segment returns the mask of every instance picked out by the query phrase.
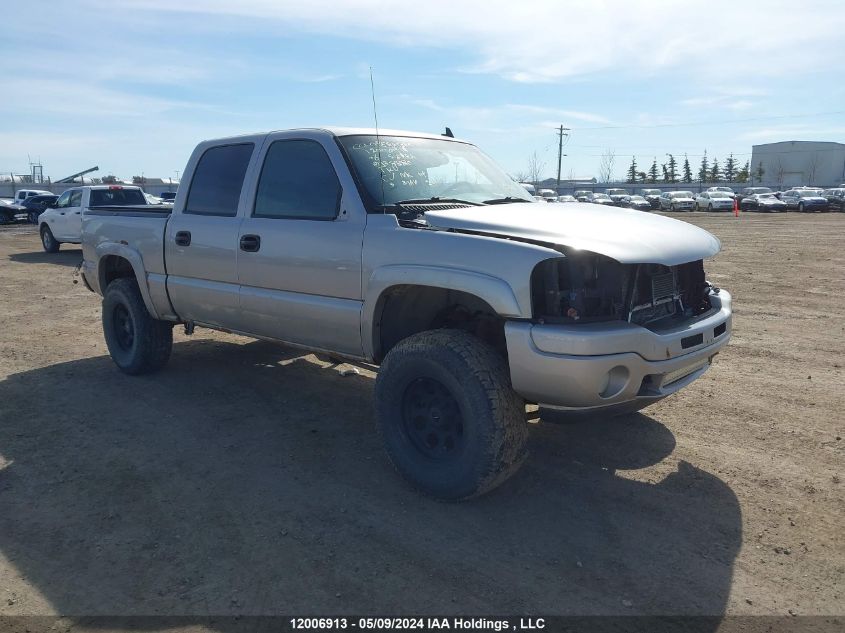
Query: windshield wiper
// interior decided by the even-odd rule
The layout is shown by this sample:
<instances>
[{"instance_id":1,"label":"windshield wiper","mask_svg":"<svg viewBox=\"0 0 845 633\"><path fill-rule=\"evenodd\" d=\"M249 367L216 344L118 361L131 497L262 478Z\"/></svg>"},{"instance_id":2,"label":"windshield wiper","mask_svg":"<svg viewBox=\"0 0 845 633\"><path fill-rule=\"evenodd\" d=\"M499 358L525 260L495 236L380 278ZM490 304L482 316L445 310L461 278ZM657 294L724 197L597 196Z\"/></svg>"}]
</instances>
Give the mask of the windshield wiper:
<instances>
[{"instance_id":1,"label":"windshield wiper","mask_svg":"<svg viewBox=\"0 0 845 633\"><path fill-rule=\"evenodd\" d=\"M498 204L518 203L523 202L529 202L526 200L521 198L510 196L505 196L507 197L496 198L483 201L484 203L489 205Z\"/></svg>"},{"instance_id":2,"label":"windshield wiper","mask_svg":"<svg viewBox=\"0 0 845 633\"><path fill-rule=\"evenodd\" d=\"M385 207L417 204L436 203L455 203L466 204L474 206L481 206L481 203L471 201L457 198L447 198L434 196L429 198L422 198L401 200L396 202L391 205L384 205Z\"/></svg>"}]
</instances>

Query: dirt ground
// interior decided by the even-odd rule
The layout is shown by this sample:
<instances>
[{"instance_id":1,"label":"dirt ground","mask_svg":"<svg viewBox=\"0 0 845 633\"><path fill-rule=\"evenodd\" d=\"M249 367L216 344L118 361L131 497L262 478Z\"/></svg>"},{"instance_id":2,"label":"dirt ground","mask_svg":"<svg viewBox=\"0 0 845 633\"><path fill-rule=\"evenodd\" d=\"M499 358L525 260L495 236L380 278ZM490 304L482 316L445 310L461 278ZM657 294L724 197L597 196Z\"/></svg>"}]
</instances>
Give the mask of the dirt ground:
<instances>
[{"instance_id":1,"label":"dirt ground","mask_svg":"<svg viewBox=\"0 0 845 633\"><path fill-rule=\"evenodd\" d=\"M707 265L710 280L730 290L735 299L734 339L705 376L686 390L633 416L576 422L547 414L531 429L531 458L516 476L491 494L472 502L448 505L421 497L395 476L377 440L372 419L373 374L341 375L342 366L272 344L201 330L189 338L179 331L170 365L158 375L132 378L120 374L108 358L100 327L99 298L71 280L82 251L66 244L58 255L44 254L32 228L2 227L0 240L0 615L31 614L470 614L842 614L845 610L845 509L842 478L845 425L845 214L683 215L721 238L724 252Z\"/></svg>"}]
</instances>

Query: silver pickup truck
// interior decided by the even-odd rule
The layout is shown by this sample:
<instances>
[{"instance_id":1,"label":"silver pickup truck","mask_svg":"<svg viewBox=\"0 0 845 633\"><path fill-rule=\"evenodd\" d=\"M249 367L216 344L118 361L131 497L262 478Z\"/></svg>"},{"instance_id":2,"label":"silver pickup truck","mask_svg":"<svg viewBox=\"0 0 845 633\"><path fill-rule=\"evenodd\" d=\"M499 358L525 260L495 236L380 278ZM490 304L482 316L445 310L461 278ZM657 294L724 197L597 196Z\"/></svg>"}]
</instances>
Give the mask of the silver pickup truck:
<instances>
[{"instance_id":1,"label":"silver pickup truck","mask_svg":"<svg viewBox=\"0 0 845 633\"><path fill-rule=\"evenodd\" d=\"M703 261L721 248L716 237L688 223L648 213L584 203L560 205L534 202L529 193L472 144L448 137L407 132L360 129L298 129L202 142L192 153L173 207L91 209L83 215L83 277L88 288L102 295L102 322L110 354L120 370L132 375L162 369L171 353L173 324L182 323L189 334L197 326L279 341L380 366L375 385L377 423L392 464L415 486L436 498L463 499L491 490L515 471L526 457L526 402L575 411L640 409L683 388L704 373L731 334L731 295L705 281Z\"/></svg>"}]
</instances>

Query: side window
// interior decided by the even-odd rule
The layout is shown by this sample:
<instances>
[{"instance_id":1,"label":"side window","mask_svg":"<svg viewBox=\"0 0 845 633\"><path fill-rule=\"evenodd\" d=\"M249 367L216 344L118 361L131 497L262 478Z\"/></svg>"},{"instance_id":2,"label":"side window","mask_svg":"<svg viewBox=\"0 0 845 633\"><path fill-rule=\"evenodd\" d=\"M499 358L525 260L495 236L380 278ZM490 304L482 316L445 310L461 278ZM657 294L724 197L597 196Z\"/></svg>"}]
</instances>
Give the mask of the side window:
<instances>
[{"instance_id":1,"label":"side window","mask_svg":"<svg viewBox=\"0 0 845 633\"><path fill-rule=\"evenodd\" d=\"M81 207L82 191L80 190L72 190L71 193L69 202L68 207Z\"/></svg>"},{"instance_id":2,"label":"side window","mask_svg":"<svg viewBox=\"0 0 845 633\"><path fill-rule=\"evenodd\" d=\"M64 208L69 206L71 191L69 190L62 193L58 199L56 204L56 208Z\"/></svg>"},{"instance_id":3,"label":"side window","mask_svg":"<svg viewBox=\"0 0 845 633\"><path fill-rule=\"evenodd\" d=\"M245 175L254 147L254 143L244 143L210 148L203 153L193 174L184 213L188 214L233 217L237 214L238 204Z\"/></svg>"},{"instance_id":4,"label":"side window","mask_svg":"<svg viewBox=\"0 0 845 633\"><path fill-rule=\"evenodd\" d=\"M332 220L338 216L341 197L341 188L335 170L325 150L318 142L309 140L280 140L273 143L267 152L258 185L253 217L325 220Z\"/></svg>"}]
</instances>

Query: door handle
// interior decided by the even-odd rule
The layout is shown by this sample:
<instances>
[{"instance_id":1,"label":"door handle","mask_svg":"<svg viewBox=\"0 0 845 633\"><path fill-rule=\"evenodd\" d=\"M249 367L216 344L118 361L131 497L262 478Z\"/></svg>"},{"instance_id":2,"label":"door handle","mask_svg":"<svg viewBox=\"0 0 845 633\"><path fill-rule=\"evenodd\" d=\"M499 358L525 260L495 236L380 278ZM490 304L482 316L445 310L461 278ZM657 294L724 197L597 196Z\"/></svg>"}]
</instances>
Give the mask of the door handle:
<instances>
[{"instance_id":1,"label":"door handle","mask_svg":"<svg viewBox=\"0 0 845 633\"><path fill-rule=\"evenodd\" d=\"M246 252L255 252L259 251L261 241L260 236L247 234L240 237L240 249Z\"/></svg>"},{"instance_id":2,"label":"door handle","mask_svg":"<svg viewBox=\"0 0 845 633\"><path fill-rule=\"evenodd\" d=\"M185 247L190 246L191 242L191 233L188 231L178 231L175 235L175 241L176 245Z\"/></svg>"},{"instance_id":3,"label":"door handle","mask_svg":"<svg viewBox=\"0 0 845 633\"><path fill-rule=\"evenodd\" d=\"M81 212L80 211L76 211L76 212L73 213L77 215L81 214Z\"/></svg>"}]
</instances>

